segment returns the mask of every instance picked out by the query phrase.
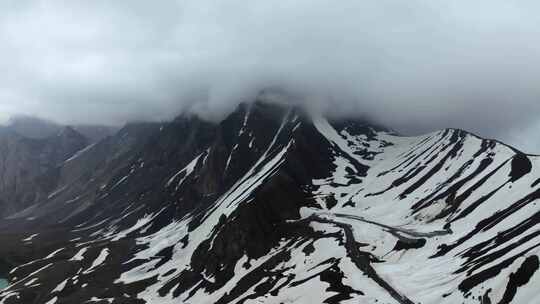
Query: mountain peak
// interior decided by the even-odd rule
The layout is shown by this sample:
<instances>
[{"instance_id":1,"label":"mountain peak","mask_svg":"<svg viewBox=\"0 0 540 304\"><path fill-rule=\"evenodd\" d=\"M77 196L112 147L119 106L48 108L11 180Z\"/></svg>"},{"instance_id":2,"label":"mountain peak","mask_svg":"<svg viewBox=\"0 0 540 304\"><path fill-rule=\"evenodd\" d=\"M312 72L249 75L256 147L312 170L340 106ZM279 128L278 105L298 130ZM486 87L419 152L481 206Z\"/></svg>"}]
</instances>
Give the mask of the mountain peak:
<instances>
[{"instance_id":1,"label":"mountain peak","mask_svg":"<svg viewBox=\"0 0 540 304\"><path fill-rule=\"evenodd\" d=\"M51 121L31 116L19 115L11 118L8 123L7 128L17 133L22 136L30 138L45 138L53 136L63 127Z\"/></svg>"}]
</instances>

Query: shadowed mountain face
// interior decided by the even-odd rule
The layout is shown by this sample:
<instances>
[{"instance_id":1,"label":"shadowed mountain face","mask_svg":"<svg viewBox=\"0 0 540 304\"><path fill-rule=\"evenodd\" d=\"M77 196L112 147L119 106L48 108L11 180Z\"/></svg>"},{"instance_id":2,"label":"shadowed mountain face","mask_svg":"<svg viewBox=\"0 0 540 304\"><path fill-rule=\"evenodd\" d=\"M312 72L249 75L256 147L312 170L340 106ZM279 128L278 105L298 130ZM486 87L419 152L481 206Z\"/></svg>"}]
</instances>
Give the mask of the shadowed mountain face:
<instances>
[{"instance_id":1,"label":"shadowed mountain face","mask_svg":"<svg viewBox=\"0 0 540 304\"><path fill-rule=\"evenodd\" d=\"M7 126L0 127L0 215L4 216L25 208L33 204L47 199L47 197L57 186L60 168L64 167L64 162L86 147L109 136L115 132L115 128L103 126L81 125L74 127L60 125L52 122L29 116L19 116L12 119Z\"/></svg>"},{"instance_id":2,"label":"shadowed mountain face","mask_svg":"<svg viewBox=\"0 0 540 304\"><path fill-rule=\"evenodd\" d=\"M297 109L259 103L241 106L220 123L209 123L194 117L182 117L165 124L133 124L71 157L43 176L55 176L55 185L40 200L2 220L0 257L9 267L10 286L0 293L0 303L396 303L534 303L538 302L540 227L540 158L523 154L507 146L458 130L448 129L418 137L404 137L359 121L329 121L321 117L309 116Z\"/></svg>"},{"instance_id":3,"label":"shadowed mountain face","mask_svg":"<svg viewBox=\"0 0 540 304\"><path fill-rule=\"evenodd\" d=\"M51 175L59 166L76 152L87 146L88 142L84 136L69 127L64 127L55 134L44 138L31 138L20 135L9 128L0 129L0 214L5 215L24 207L36 201L43 201L45 195L56 187L54 180Z\"/></svg>"}]
</instances>

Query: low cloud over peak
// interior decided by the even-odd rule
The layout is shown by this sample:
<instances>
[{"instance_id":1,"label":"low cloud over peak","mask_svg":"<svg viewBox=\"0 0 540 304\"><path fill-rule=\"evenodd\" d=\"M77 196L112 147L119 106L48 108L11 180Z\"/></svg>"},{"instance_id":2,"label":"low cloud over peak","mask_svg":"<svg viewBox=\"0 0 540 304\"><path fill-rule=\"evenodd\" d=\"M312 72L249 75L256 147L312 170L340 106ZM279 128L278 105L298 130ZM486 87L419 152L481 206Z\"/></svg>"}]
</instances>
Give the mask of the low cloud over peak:
<instances>
[{"instance_id":1,"label":"low cloud over peak","mask_svg":"<svg viewBox=\"0 0 540 304\"><path fill-rule=\"evenodd\" d=\"M540 87L536 84L540 76L540 20L536 15L540 6L536 1L430 1L420 0L334 1L324 0L272 1L168 1L155 2L141 1L21 1L7 0L0 5L0 67L4 72L0 77L0 112L3 120L14 114L36 115L65 123L96 123L119 124L129 120L152 119L167 119L186 109L194 109L210 117L218 117L231 110L237 103L248 100L266 87L279 87L301 96L304 103L335 115L367 115L404 132L417 133L445 127L458 127L472 130L483 135L517 142L514 129L535 135L540 117Z\"/></svg>"}]
</instances>

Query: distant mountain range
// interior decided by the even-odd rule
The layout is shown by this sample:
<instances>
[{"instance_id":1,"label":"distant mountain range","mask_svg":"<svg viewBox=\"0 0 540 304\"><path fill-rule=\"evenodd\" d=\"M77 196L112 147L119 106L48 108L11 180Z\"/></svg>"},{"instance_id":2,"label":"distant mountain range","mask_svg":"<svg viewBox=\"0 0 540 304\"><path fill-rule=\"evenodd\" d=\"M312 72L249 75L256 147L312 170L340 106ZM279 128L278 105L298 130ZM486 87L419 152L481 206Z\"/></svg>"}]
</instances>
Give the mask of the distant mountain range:
<instances>
[{"instance_id":1,"label":"distant mountain range","mask_svg":"<svg viewBox=\"0 0 540 304\"><path fill-rule=\"evenodd\" d=\"M40 135L34 140L4 130L0 139L0 173L19 172L11 177L15 185L5 186L1 197L4 218L0 223L0 268L11 285L0 292L0 303L56 304L75 303L307 303L432 303L540 303L539 257L540 251L540 159L495 141L483 139L462 130L447 129L416 137L404 137L383 127L361 120L331 120L295 107L271 104L260 101L241 105L222 121L214 124L186 114L168 123L134 123L93 143L76 128L64 127L45 136L34 130L17 128L19 133Z\"/></svg>"},{"instance_id":2,"label":"distant mountain range","mask_svg":"<svg viewBox=\"0 0 540 304\"><path fill-rule=\"evenodd\" d=\"M52 190L51 178L64 161L71 157L77 152L107 136L114 134L115 128L103 126L64 126L33 117L20 116L14 118L5 126L0 127L0 215L5 215L42 200L46 194Z\"/></svg>"},{"instance_id":3,"label":"distant mountain range","mask_svg":"<svg viewBox=\"0 0 540 304\"><path fill-rule=\"evenodd\" d=\"M18 115L11 118L5 128L6 128L22 136L35 139L41 139L51 137L59 133L66 126L51 121L31 116ZM81 124L69 126L86 137L89 142L96 142L106 137L115 133L120 128L113 126L97 125Z\"/></svg>"}]
</instances>

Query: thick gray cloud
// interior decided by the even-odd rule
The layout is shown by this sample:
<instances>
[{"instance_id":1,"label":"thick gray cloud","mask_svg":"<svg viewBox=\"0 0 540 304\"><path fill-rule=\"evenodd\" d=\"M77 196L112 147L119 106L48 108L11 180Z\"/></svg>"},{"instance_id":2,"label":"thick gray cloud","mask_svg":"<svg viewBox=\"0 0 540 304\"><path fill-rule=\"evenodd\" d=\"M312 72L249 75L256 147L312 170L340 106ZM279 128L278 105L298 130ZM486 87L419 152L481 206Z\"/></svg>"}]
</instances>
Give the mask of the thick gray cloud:
<instances>
[{"instance_id":1,"label":"thick gray cloud","mask_svg":"<svg viewBox=\"0 0 540 304\"><path fill-rule=\"evenodd\" d=\"M0 120L17 113L32 114L64 122L120 123L132 119L166 119L188 108L210 117L219 117L240 101L249 100L262 88L279 87L302 96L302 103L336 115L366 115L399 129L414 133L445 127L458 127L472 130L485 136L498 137L529 149L540 147L525 138L535 141L540 119L540 34L539 2L524 0L433 1L425 0L379 0L357 1L303 0L287 1L231 0L147 1L5 0L0 6Z\"/></svg>"}]
</instances>

